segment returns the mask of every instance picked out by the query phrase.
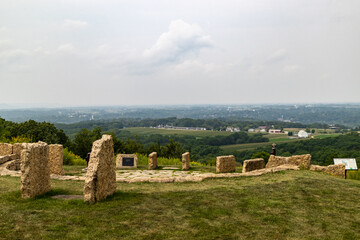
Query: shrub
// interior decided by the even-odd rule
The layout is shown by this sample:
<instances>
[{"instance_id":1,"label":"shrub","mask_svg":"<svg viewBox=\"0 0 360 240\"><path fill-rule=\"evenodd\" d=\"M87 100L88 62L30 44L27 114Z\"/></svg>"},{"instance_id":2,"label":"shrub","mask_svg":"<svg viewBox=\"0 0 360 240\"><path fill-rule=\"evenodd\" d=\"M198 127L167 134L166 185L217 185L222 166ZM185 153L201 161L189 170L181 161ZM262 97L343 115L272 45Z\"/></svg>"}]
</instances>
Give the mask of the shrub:
<instances>
[{"instance_id":1,"label":"shrub","mask_svg":"<svg viewBox=\"0 0 360 240\"><path fill-rule=\"evenodd\" d=\"M204 166L202 163L198 162L196 162L192 161L191 163L190 161L190 166Z\"/></svg>"},{"instance_id":2,"label":"shrub","mask_svg":"<svg viewBox=\"0 0 360 240\"><path fill-rule=\"evenodd\" d=\"M11 144L18 143L28 143L33 142L32 138L27 136L22 136L22 135L20 136L12 137L10 141Z\"/></svg>"},{"instance_id":3,"label":"shrub","mask_svg":"<svg viewBox=\"0 0 360 240\"><path fill-rule=\"evenodd\" d=\"M75 165L86 166L86 161L79 156L74 154L74 153L70 151L66 148L64 148L64 152L63 163L65 165Z\"/></svg>"},{"instance_id":4,"label":"shrub","mask_svg":"<svg viewBox=\"0 0 360 240\"><path fill-rule=\"evenodd\" d=\"M356 170L358 171L347 171L347 179L360 180L360 170Z\"/></svg>"},{"instance_id":5,"label":"shrub","mask_svg":"<svg viewBox=\"0 0 360 240\"><path fill-rule=\"evenodd\" d=\"M180 159L178 158L172 158L158 157L157 159L158 165L180 165L182 164ZM144 154L137 154L138 160L138 165L147 165L148 163L148 155Z\"/></svg>"}]
</instances>

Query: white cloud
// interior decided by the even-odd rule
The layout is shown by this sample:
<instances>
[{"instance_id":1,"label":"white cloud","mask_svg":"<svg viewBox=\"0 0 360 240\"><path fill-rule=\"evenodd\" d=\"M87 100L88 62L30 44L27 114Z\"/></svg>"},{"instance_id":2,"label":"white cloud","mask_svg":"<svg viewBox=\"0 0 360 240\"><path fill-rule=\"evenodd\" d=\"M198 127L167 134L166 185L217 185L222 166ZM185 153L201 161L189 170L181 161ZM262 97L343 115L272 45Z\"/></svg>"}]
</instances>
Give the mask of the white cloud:
<instances>
[{"instance_id":1,"label":"white cloud","mask_svg":"<svg viewBox=\"0 0 360 240\"><path fill-rule=\"evenodd\" d=\"M283 72L293 72L298 70L301 69L301 66L295 64L293 65L289 65L285 66L283 70L285 71Z\"/></svg>"},{"instance_id":2,"label":"white cloud","mask_svg":"<svg viewBox=\"0 0 360 240\"><path fill-rule=\"evenodd\" d=\"M73 53L75 49L75 47L71 44L62 44L64 45L60 45L57 49L57 52L64 53Z\"/></svg>"},{"instance_id":3,"label":"white cloud","mask_svg":"<svg viewBox=\"0 0 360 240\"><path fill-rule=\"evenodd\" d=\"M181 61L184 57L191 53L196 55L200 49L204 48L208 48L213 46L210 36L204 34L200 26L193 24L186 23L185 21L179 19L171 22L168 31L163 33L158 39L156 43L149 49L144 52L143 56L147 59L154 63L168 63Z\"/></svg>"},{"instance_id":4,"label":"white cloud","mask_svg":"<svg viewBox=\"0 0 360 240\"><path fill-rule=\"evenodd\" d=\"M3 26L0 26L0 33L3 32L7 31L8 30L7 27Z\"/></svg>"},{"instance_id":5,"label":"white cloud","mask_svg":"<svg viewBox=\"0 0 360 240\"><path fill-rule=\"evenodd\" d=\"M66 19L65 21L64 19L63 27L68 28L80 28L85 27L89 24L85 21L77 20Z\"/></svg>"},{"instance_id":6,"label":"white cloud","mask_svg":"<svg viewBox=\"0 0 360 240\"><path fill-rule=\"evenodd\" d=\"M287 55L287 50L285 49L280 49L278 50L268 57L268 61L273 62L277 62L281 61L285 59Z\"/></svg>"}]
</instances>

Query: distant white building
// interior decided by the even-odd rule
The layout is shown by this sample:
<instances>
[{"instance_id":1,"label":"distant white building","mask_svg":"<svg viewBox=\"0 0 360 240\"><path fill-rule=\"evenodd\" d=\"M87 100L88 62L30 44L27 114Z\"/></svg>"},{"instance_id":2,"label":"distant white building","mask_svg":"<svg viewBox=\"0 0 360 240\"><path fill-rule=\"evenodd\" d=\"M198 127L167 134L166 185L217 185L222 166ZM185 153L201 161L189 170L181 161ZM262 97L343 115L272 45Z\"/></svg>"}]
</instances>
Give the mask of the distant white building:
<instances>
[{"instance_id":1,"label":"distant white building","mask_svg":"<svg viewBox=\"0 0 360 240\"><path fill-rule=\"evenodd\" d=\"M271 134L278 134L283 132L279 129L269 129L268 133L269 132Z\"/></svg>"},{"instance_id":2,"label":"distant white building","mask_svg":"<svg viewBox=\"0 0 360 240\"><path fill-rule=\"evenodd\" d=\"M247 132L255 132L255 129L251 128L247 130L249 131Z\"/></svg>"},{"instance_id":3,"label":"distant white building","mask_svg":"<svg viewBox=\"0 0 360 240\"><path fill-rule=\"evenodd\" d=\"M228 127L227 126L226 131L231 132L240 132L240 130L241 129L232 127Z\"/></svg>"},{"instance_id":4,"label":"distant white building","mask_svg":"<svg viewBox=\"0 0 360 240\"><path fill-rule=\"evenodd\" d=\"M309 134L304 130L300 130L298 133L298 137L301 138L308 138L309 136Z\"/></svg>"}]
</instances>

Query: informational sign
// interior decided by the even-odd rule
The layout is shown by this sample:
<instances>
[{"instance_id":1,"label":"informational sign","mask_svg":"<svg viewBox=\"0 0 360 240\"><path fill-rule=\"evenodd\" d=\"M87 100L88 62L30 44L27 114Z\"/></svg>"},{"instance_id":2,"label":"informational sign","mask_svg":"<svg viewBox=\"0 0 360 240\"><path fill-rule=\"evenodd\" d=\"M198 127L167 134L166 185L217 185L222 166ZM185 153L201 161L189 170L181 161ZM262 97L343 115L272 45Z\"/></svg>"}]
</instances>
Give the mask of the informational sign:
<instances>
[{"instance_id":1,"label":"informational sign","mask_svg":"<svg viewBox=\"0 0 360 240\"><path fill-rule=\"evenodd\" d=\"M357 169L356 159L354 158L334 158L334 163L335 165L340 164L345 164L345 170L357 170L358 168Z\"/></svg>"},{"instance_id":2,"label":"informational sign","mask_svg":"<svg viewBox=\"0 0 360 240\"><path fill-rule=\"evenodd\" d=\"M125 166L134 166L134 158L133 158L126 157L122 158L122 165Z\"/></svg>"}]
</instances>

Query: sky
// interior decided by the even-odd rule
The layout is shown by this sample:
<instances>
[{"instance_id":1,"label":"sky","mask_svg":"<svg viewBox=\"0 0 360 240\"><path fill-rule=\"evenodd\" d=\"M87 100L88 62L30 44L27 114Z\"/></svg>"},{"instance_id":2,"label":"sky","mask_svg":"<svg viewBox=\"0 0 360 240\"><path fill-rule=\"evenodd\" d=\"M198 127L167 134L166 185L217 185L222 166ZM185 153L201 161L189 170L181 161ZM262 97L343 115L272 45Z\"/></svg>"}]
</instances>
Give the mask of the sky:
<instances>
[{"instance_id":1,"label":"sky","mask_svg":"<svg viewBox=\"0 0 360 240\"><path fill-rule=\"evenodd\" d=\"M220 1L202 0L182 1L134 0L130 1L112 0L65 0L61 1L45 0L0 0L0 104L56 106L68 106L202 104L327 103L360 102L360 0L228 0Z\"/></svg>"}]
</instances>

